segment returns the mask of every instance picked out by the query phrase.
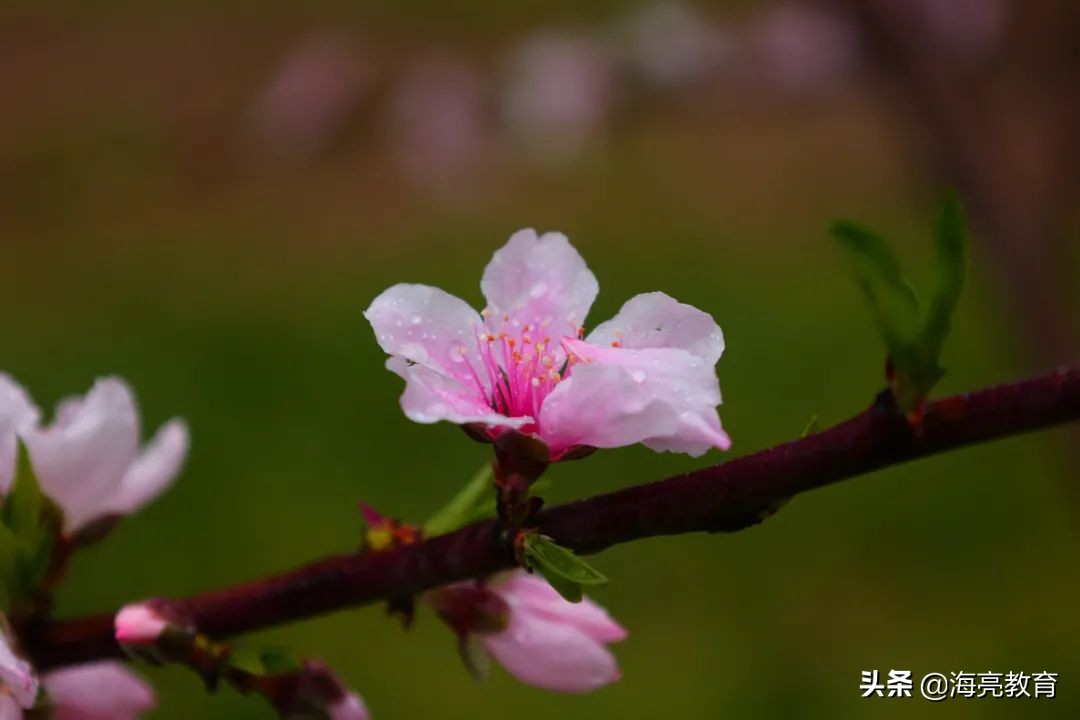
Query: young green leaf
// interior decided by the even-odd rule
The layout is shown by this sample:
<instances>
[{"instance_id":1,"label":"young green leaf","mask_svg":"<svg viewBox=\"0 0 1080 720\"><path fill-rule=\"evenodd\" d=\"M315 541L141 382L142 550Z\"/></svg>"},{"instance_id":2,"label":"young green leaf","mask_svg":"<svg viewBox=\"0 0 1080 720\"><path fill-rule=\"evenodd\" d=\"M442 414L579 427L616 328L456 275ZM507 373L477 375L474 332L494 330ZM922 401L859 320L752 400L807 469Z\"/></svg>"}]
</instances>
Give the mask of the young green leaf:
<instances>
[{"instance_id":1,"label":"young green leaf","mask_svg":"<svg viewBox=\"0 0 1080 720\"><path fill-rule=\"evenodd\" d=\"M920 308L917 296L901 274L898 262L881 238L861 226L845 222L835 223L831 231L853 259L860 286L870 303L886 346L892 370L890 378L894 398L900 409L907 413L917 408L944 374L940 361L941 351L951 326L951 318L960 298L966 272L967 254L967 232L962 207L954 196L946 202L935 232L937 284L928 307Z\"/></svg>"},{"instance_id":2,"label":"young green leaf","mask_svg":"<svg viewBox=\"0 0 1080 720\"><path fill-rule=\"evenodd\" d=\"M424 535L430 537L448 533L480 518L495 515L492 467L485 464L447 504L433 515L423 526Z\"/></svg>"},{"instance_id":3,"label":"young green leaf","mask_svg":"<svg viewBox=\"0 0 1080 720\"><path fill-rule=\"evenodd\" d=\"M42 493L25 447L19 443L15 482L0 506L0 582L4 587L1 599L6 612L19 612L23 605L33 598L48 572L53 546L59 529L59 518L55 509Z\"/></svg>"},{"instance_id":4,"label":"young green leaf","mask_svg":"<svg viewBox=\"0 0 1080 720\"><path fill-rule=\"evenodd\" d=\"M608 583L607 578L596 570L570 550L554 543L550 538L535 532L531 532L526 535L524 543L524 557L530 567L539 571L552 586L566 599L571 602L579 602L582 598L581 585L599 585Z\"/></svg>"},{"instance_id":5,"label":"young green leaf","mask_svg":"<svg viewBox=\"0 0 1080 720\"><path fill-rule=\"evenodd\" d=\"M898 261L887 245L878 235L858 224L842 221L833 224L832 233L851 258L861 290L867 298L875 315L879 330L895 363L900 359L896 355L903 355L917 335L919 328L919 308L918 299L911 285L903 278Z\"/></svg>"},{"instance_id":6,"label":"young green leaf","mask_svg":"<svg viewBox=\"0 0 1080 720\"><path fill-rule=\"evenodd\" d=\"M937 286L928 307L922 334L922 351L928 359L940 357L942 347L951 327L951 317L959 302L965 279L967 267L967 232L965 215L960 201L953 195L946 202L938 222L935 241L935 263Z\"/></svg>"}]
</instances>

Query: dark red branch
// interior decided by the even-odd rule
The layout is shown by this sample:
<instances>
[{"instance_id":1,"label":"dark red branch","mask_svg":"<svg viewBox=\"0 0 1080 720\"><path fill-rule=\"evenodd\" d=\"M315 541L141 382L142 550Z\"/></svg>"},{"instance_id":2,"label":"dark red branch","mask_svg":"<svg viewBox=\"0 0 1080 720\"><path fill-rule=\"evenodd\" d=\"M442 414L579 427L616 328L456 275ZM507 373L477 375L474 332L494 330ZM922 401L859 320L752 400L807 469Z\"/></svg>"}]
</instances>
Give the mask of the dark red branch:
<instances>
[{"instance_id":1,"label":"dark red branch","mask_svg":"<svg viewBox=\"0 0 1080 720\"><path fill-rule=\"evenodd\" d=\"M647 537L701 531L735 531L760 522L782 501L796 494L893 465L961 447L1080 419L1080 369L1063 369L1051 375L929 402L921 428L912 429L884 396L858 416L823 432L719 465L549 509L538 516L539 528L559 543L583 554L594 553L616 544ZM460 580L483 576L514 565L513 550L501 540L495 521L476 523L453 533L389 551L334 556L284 574L180 600L201 631L213 637L224 637L384 599L406 596ZM111 614L44 625L25 634L24 640L40 668L119 655L113 639Z\"/></svg>"}]
</instances>

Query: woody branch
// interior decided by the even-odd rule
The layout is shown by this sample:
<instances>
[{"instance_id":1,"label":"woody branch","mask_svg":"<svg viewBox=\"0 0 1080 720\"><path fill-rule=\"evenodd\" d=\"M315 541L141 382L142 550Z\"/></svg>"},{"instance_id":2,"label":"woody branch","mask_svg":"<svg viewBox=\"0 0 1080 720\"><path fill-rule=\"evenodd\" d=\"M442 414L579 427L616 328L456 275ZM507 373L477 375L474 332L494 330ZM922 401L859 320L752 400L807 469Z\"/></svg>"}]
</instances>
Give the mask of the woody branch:
<instances>
[{"instance_id":1,"label":"woody branch","mask_svg":"<svg viewBox=\"0 0 1080 720\"><path fill-rule=\"evenodd\" d=\"M609 493L546 510L537 517L538 528L560 544L582 554L595 553L613 545L647 537L702 531L729 532L752 526L769 516L784 500L799 493L918 458L1080 419L1080 368L1070 368L1043 376L928 402L922 424L913 428L895 409L888 393L882 393L869 408L852 418L819 433L727 462L656 482ZM380 600L407 596L460 580L484 576L515 565L514 551L502 538L497 521L486 521L413 545L383 551L333 556L279 575L178 600L200 630L212 637L225 637ZM122 655L113 635L113 612L99 616L48 623L27 630L27 645L39 667L50 667Z\"/></svg>"}]
</instances>

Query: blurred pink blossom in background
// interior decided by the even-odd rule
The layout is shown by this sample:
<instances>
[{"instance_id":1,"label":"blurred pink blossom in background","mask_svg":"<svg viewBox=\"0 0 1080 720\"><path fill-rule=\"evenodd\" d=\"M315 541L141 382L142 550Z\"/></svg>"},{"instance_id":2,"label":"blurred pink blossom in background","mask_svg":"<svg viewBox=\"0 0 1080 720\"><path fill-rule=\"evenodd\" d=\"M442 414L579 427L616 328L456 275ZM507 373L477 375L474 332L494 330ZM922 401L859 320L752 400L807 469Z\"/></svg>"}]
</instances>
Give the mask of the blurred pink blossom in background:
<instances>
[{"instance_id":1,"label":"blurred pink blossom in background","mask_svg":"<svg viewBox=\"0 0 1080 720\"><path fill-rule=\"evenodd\" d=\"M506 67L502 100L502 113L510 138L542 167L561 167L576 159L590 143L601 139L607 130L616 90L614 62L604 45L589 36L548 32L527 37L513 50Z\"/></svg>"},{"instance_id":2,"label":"blurred pink blossom in background","mask_svg":"<svg viewBox=\"0 0 1080 720\"><path fill-rule=\"evenodd\" d=\"M280 158L307 160L325 152L342 133L372 82L374 73L366 54L355 42L340 37L316 36L302 41L286 54L267 85L259 92L252 110L252 120L261 148Z\"/></svg>"},{"instance_id":3,"label":"blurred pink blossom in background","mask_svg":"<svg viewBox=\"0 0 1080 720\"><path fill-rule=\"evenodd\" d=\"M734 49L732 35L718 25L711 23L694 7L686 3L665 1L647 5L637 13L624 20L617 31L620 47L620 55L634 73L650 86L662 90L679 89L699 83L711 77L722 68Z\"/></svg>"},{"instance_id":4,"label":"blurred pink blossom in background","mask_svg":"<svg viewBox=\"0 0 1080 720\"><path fill-rule=\"evenodd\" d=\"M430 189L458 192L468 183L462 183L478 175L491 158L494 133L485 80L478 70L466 60L457 55L435 52L414 59L396 79L387 119L395 157L399 168L406 178L418 185Z\"/></svg>"}]
</instances>

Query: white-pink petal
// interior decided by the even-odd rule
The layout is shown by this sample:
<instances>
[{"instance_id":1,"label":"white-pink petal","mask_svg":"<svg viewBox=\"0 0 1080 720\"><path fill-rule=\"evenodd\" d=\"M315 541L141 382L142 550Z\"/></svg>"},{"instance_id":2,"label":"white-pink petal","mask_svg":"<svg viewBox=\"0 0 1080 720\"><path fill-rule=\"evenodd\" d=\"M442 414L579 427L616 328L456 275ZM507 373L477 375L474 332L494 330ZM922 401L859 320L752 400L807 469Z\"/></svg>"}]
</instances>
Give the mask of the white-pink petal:
<instances>
[{"instance_id":1,"label":"white-pink petal","mask_svg":"<svg viewBox=\"0 0 1080 720\"><path fill-rule=\"evenodd\" d=\"M133 395L126 383L116 377L99 379L84 400L71 399L64 402L57 414L57 420L51 427L32 430L25 435L25 440L43 492L59 504L65 515L65 530L74 532L103 513L135 458L138 448L138 416Z\"/></svg>"},{"instance_id":2,"label":"white-pink petal","mask_svg":"<svg viewBox=\"0 0 1080 720\"><path fill-rule=\"evenodd\" d=\"M496 634L482 635L480 639L487 651L517 679L527 684L557 692L580 693L591 691L617 680L620 675L614 656L605 646L577 628L567 624L549 619L522 606L511 610L508 628Z\"/></svg>"},{"instance_id":3,"label":"white-pink petal","mask_svg":"<svg viewBox=\"0 0 1080 720\"><path fill-rule=\"evenodd\" d=\"M550 335L556 342L564 335L574 335L583 322L599 291L597 280L577 251L562 233L546 233L540 237L532 228L516 232L504 246L496 252L484 271L481 288L493 316L510 315L523 324L532 324L538 327L537 333Z\"/></svg>"},{"instance_id":4,"label":"white-pink petal","mask_svg":"<svg viewBox=\"0 0 1080 720\"><path fill-rule=\"evenodd\" d=\"M8 374L0 372L0 496L9 491L14 479L17 455L17 440L19 435L35 425L39 420L40 412L24 389Z\"/></svg>"},{"instance_id":5,"label":"white-pink petal","mask_svg":"<svg viewBox=\"0 0 1080 720\"><path fill-rule=\"evenodd\" d=\"M54 705L53 720L134 720L155 706L155 695L146 682L128 670L120 662L104 661L67 667L47 673L43 678L43 684Z\"/></svg>"},{"instance_id":6,"label":"white-pink petal","mask_svg":"<svg viewBox=\"0 0 1080 720\"><path fill-rule=\"evenodd\" d=\"M133 513L165 491L176 479L186 458L190 443L190 436L186 423L179 419L173 419L161 427L149 444L144 448L125 474L115 494L108 503L108 512L123 515Z\"/></svg>"},{"instance_id":7,"label":"white-pink petal","mask_svg":"<svg viewBox=\"0 0 1080 720\"><path fill-rule=\"evenodd\" d=\"M401 406L407 417L414 422L425 424L446 421L460 425L478 423L492 427L517 428L533 421L528 417L510 418L498 413L484 403L480 395L472 388L427 366L411 363L404 358L391 356L386 363L386 367L406 381L406 388L400 399Z\"/></svg>"},{"instance_id":8,"label":"white-pink petal","mask_svg":"<svg viewBox=\"0 0 1080 720\"><path fill-rule=\"evenodd\" d=\"M39 683L33 668L30 664L15 654L4 636L0 633L0 697L9 693L22 708L29 708L33 706L38 693Z\"/></svg>"},{"instance_id":9,"label":"white-pink petal","mask_svg":"<svg viewBox=\"0 0 1080 720\"><path fill-rule=\"evenodd\" d=\"M327 713L329 716L330 720L370 720L371 716L365 704L360 696L355 693L347 693L339 701L327 708Z\"/></svg>"},{"instance_id":10,"label":"white-pink petal","mask_svg":"<svg viewBox=\"0 0 1080 720\"><path fill-rule=\"evenodd\" d=\"M609 448L641 443L655 450L683 452L697 457L714 447L727 450L731 442L722 428L716 409L721 401L719 384L712 366L688 351L674 348L644 349L598 348L582 341L565 341L566 350L579 358L568 378L561 382L544 401L539 420L542 435L554 455L576 445Z\"/></svg>"},{"instance_id":11,"label":"white-pink petal","mask_svg":"<svg viewBox=\"0 0 1080 720\"><path fill-rule=\"evenodd\" d=\"M477 369L476 360L477 337L483 324L479 314L464 301L437 288L416 284L397 284L385 291L374 300L364 314L374 330L379 345L386 353L432 369L448 377L468 384L472 378L472 369Z\"/></svg>"},{"instance_id":12,"label":"white-pink petal","mask_svg":"<svg viewBox=\"0 0 1080 720\"><path fill-rule=\"evenodd\" d=\"M606 643L620 642L628 636L627 631L611 617L605 609L587 597L576 603L568 602L542 578L522 572L514 572L494 588L510 604L513 612L525 605L527 611L555 622L560 622L576 628L597 642Z\"/></svg>"},{"instance_id":13,"label":"white-pink petal","mask_svg":"<svg viewBox=\"0 0 1080 720\"><path fill-rule=\"evenodd\" d=\"M720 328L709 314L695 307L681 303L661 291L637 295L626 302L613 318L597 326L586 338L587 343L601 347L619 346L628 349L667 348L679 348L695 354L711 366L716 364L724 350L724 338Z\"/></svg>"}]
</instances>

